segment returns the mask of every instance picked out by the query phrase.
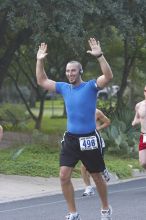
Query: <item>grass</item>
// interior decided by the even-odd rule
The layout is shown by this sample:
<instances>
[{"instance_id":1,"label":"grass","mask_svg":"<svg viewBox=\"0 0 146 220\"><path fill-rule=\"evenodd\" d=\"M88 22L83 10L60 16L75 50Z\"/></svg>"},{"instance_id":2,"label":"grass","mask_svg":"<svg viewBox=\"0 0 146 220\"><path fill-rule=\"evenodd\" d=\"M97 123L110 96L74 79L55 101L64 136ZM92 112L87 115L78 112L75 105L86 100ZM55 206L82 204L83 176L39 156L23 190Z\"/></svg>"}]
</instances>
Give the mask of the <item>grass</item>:
<instances>
[{"instance_id":1,"label":"grass","mask_svg":"<svg viewBox=\"0 0 146 220\"><path fill-rule=\"evenodd\" d=\"M58 117L54 118L51 118L45 115L43 118L41 127L41 131L48 134L63 134L63 133L66 129L66 118L62 118ZM24 130L31 132L34 130L34 125L35 127L34 121L30 120L28 122L23 129Z\"/></svg>"},{"instance_id":2,"label":"grass","mask_svg":"<svg viewBox=\"0 0 146 220\"><path fill-rule=\"evenodd\" d=\"M58 151L57 149L55 153L53 150L49 150L45 147L41 147L32 145L30 146L24 146L24 150L23 151L20 155L18 154L17 153L19 149L13 149L1 150L0 157L1 162L2 166L0 168L0 173L11 174L23 175L38 176L46 177L51 176L58 176L58 169L59 165L58 161L59 161L58 157L59 157Z\"/></svg>"},{"instance_id":3,"label":"grass","mask_svg":"<svg viewBox=\"0 0 146 220\"><path fill-rule=\"evenodd\" d=\"M106 156L105 154L105 158L106 164L110 172L115 173L120 179L124 179L127 178L132 177L132 169L140 169L141 171L141 168L139 164L138 158L129 158L128 156L125 158L123 158L118 155L111 155L107 154Z\"/></svg>"},{"instance_id":4,"label":"grass","mask_svg":"<svg viewBox=\"0 0 146 220\"><path fill-rule=\"evenodd\" d=\"M39 146L41 145L26 145L28 146L23 146L22 151L23 152L20 152L20 148L11 149L0 150L0 158L1 164L0 169L0 173L6 174L25 175L33 176L48 177L58 177L59 173L59 147L57 147L53 148L46 145ZM127 158L121 159L123 158L120 159L118 155L110 155L106 154L105 157L106 164L110 172L115 173L116 173L119 178L123 179L131 177L132 173L131 164L133 168L140 168L138 163L138 159ZM73 173L73 177L81 177L80 170L80 162L79 162L76 167Z\"/></svg>"},{"instance_id":5,"label":"grass","mask_svg":"<svg viewBox=\"0 0 146 220\"><path fill-rule=\"evenodd\" d=\"M55 133L60 133L64 134L63 133L66 129L66 118L49 118L45 116L44 117L42 121L42 131L46 133L46 132L50 134Z\"/></svg>"},{"instance_id":6,"label":"grass","mask_svg":"<svg viewBox=\"0 0 146 220\"><path fill-rule=\"evenodd\" d=\"M54 102L50 101L45 101L45 110L42 122L41 133L34 130L34 123L32 120L28 121L22 129L18 128L14 131L21 130L22 132L26 131L33 134L33 139L30 145L23 145L21 139L21 134L18 148L2 149L0 151L0 159L1 163L0 168L0 173L7 174L25 175L34 176L49 177L51 176L58 177L59 171L59 153L60 141L64 132L66 129L66 119L58 117L54 118L51 118L50 115L52 116L53 107L54 105L58 112L59 113L53 112L58 116L62 115L63 107L63 100L54 100ZM139 165L138 158L135 159L134 157L129 158L126 154L125 158L121 155L111 155L106 152L105 157L105 161L108 168L112 173L116 173L120 179L131 177L132 173L132 168L130 167L141 169ZM73 173L73 177L81 177L80 170L80 163L78 163ZM36 103L36 108L32 110L37 113L39 103Z\"/></svg>"},{"instance_id":7,"label":"grass","mask_svg":"<svg viewBox=\"0 0 146 220\"><path fill-rule=\"evenodd\" d=\"M59 116L63 115L64 105L63 99L60 99L56 100L46 100L44 106L44 114L42 115L50 117L55 116ZM35 115L38 115L39 109L39 102L36 102L36 107L31 109Z\"/></svg>"}]
</instances>

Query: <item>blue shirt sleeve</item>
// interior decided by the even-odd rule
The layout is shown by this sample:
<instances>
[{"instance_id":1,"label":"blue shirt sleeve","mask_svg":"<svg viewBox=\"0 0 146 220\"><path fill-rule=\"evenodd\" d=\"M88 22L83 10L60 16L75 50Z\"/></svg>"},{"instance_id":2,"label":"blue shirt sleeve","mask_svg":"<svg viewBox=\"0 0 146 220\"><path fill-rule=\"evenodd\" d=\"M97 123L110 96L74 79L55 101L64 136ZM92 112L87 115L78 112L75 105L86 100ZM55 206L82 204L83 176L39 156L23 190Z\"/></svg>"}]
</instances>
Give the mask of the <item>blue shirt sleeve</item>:
<instances>
[{"instance_id":1,"label":"blue shirt sleeve","mask_svg":"<svg viewBox=\"0 0 146 220\"><path fill-rule=\"evenodd\" d=\"M98 91L102 89L103 88L100 88L97 84L95 79L91 80L89 82L92 88L95 88L97 92Z\"/></svg>"},{"instance_id":2,"label":"blue shirt sleeve","mask_svg":"<svg viewBox=\"0 0 146 220\"><path fill-rule=\"evenodd\" d=\"M63 82L56 82L56 93L61 94L63 94L66 89L70 86L70 84ZM88 83L88 84L90 88L95 89L96 92L100 90L101 88L97 86L96 80L94 78L93 80L89 80Z\"/></svg>"},{"instance_id":3,"label":"blue shirt sleeve","mask_svg":"<svg viewBox=\"0 0 146 220\"><path fill-rule=\"evenodd\" d=\"M62 94L62 88L64 83L62 82L56 82L56 93L61 94Z\"/></svg>"}]
</instances>

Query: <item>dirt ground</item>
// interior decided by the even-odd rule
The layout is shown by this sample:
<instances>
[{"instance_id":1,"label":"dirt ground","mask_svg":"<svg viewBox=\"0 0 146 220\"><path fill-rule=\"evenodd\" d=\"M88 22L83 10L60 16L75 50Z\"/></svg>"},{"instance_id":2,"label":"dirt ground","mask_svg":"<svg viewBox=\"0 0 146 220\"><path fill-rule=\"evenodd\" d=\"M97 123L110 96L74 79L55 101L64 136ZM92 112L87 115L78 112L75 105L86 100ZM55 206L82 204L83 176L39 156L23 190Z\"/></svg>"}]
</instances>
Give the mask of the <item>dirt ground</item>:
<instances>
[{"instance_id":1,"label":"dirt ground","mask_svg":"<svg viewBox=\"0 0 146 220\"><path fill-rule=\"evenodd\" d=\"M0 148L9 148L15 146L13 147L20 146L26 144L38 143L38 141L42 143L41 140L42 138L43 142L43 143L54 146L60 146L60 143L62 139L62 135L51 134L45 135L45 136L41 138L38 136L39 137L34 137L33 134L29 133L15 132L5 131L3 135L2 141L0 143Z\"/></svg>"},{"instance_id":2,"label":"dirt ground","mask_svg":"<svg viewBox=\"0 0 146 220\"><path fill-rule=\"evenodd\" d=\"M13 146L16 145L28 143L31 143L32 137L32 135L31 134L27 134L16 132L4 132L4 134L1 142L0 143L0 148L8 148Z\"/></svg>"}]
</instances>

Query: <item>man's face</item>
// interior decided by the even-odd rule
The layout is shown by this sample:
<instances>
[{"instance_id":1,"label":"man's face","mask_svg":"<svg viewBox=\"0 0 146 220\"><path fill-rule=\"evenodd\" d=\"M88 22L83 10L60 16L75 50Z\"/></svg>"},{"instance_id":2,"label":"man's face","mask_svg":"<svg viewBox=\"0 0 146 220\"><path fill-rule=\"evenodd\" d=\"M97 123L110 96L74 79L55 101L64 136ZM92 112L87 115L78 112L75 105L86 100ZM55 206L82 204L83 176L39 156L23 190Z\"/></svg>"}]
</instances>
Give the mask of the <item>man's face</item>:
<instances>
[{"instance_id":1,"label":"man's face","mask_svg":"<svg viewBox=\"0 0 146 220\"><path fill-rule=\"evenodd\" d=\"M68 80L71 84L77 84L79 81L80 77L79 68L77 64L75 63L68 63L66 67L66 76Z\"/></svg>"}]
</instances>

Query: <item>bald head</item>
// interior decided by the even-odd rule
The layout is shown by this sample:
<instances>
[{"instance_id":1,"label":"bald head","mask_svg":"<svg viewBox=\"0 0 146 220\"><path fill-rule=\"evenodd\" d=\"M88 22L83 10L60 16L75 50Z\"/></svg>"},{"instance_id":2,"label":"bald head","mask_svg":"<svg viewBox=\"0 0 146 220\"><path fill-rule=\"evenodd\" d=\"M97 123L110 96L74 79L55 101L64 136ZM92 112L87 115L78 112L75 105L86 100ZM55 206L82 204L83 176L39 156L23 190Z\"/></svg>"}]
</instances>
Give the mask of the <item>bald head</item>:
<instances>
[{"instance_id":1,"label":"bald head","mask_svg":"<svg viewBox=\"0 0 146 220\"><path fill-rule=\"evenodd\" d=\"M68 65L69 64L73 64L77 67L78 67L79 72L82 73L83 73L83 69L81 63L77 61L71 61L66 64Z\"/></svg>"}]
</instances>

